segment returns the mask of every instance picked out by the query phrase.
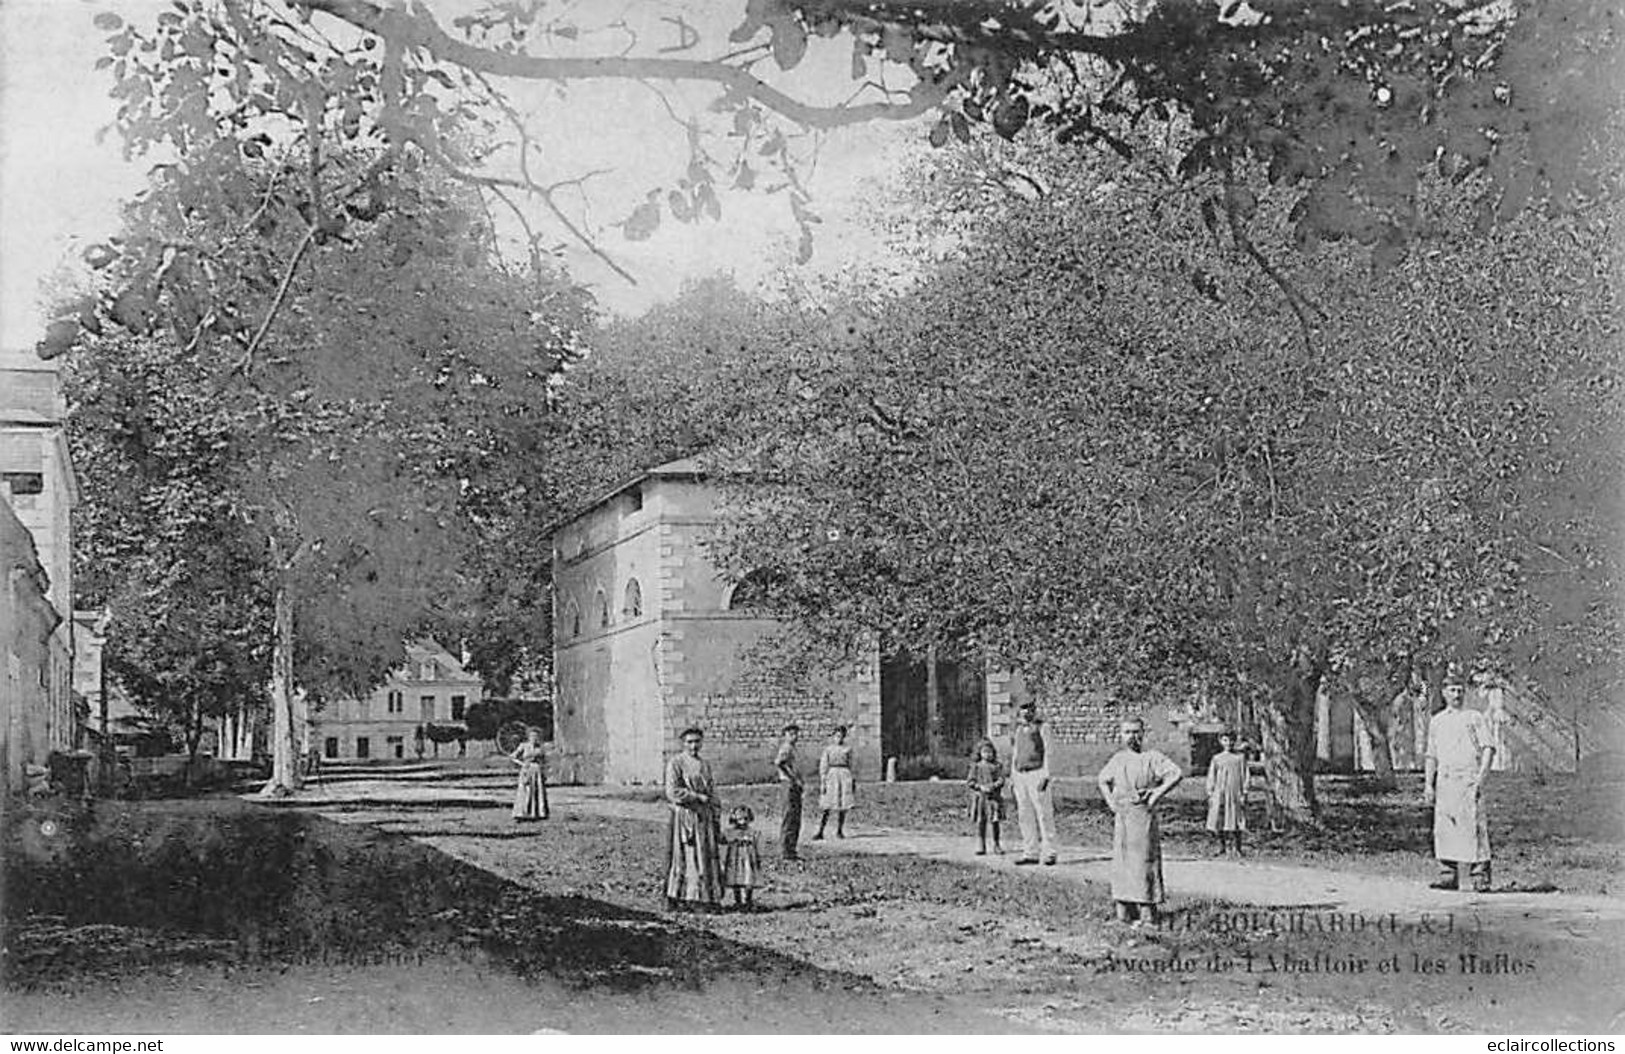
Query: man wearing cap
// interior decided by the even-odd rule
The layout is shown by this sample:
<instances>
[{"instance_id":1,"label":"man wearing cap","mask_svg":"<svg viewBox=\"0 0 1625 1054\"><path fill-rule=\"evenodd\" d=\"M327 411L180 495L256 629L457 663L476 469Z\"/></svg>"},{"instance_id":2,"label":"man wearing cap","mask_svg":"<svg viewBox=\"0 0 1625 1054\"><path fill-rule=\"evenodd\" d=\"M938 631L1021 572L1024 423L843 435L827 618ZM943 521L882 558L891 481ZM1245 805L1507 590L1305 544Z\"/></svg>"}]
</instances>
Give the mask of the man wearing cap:
<instances>
[{"instance_id":1,"label":"man wearing cap","mask_svg":"<svg viewBox=\"0 0 1625 1054\"><path fill-rule=\"evenodd\" d=\"M1144 723L1139 717L1122 720L1119 733L1123 747L1109 760L1098 776L1099 790L1114 815L1112 895L1120 922L1155 922L1157 906L1166 899L1156 805L1183 779L1179 766L1158 751L1143 749Z\"/></svg>"},{"instance_id":2,"label":"man wearing cap","mask_svg":"<svg viewBox=\"0 0 1625 1054\"><path fill-rule=\"evenodd\" d=\"M1428 728L1425 765L1425 799L1434 806L1434 849L1442 871L1431 888L1453 890L1461 888L1460 866L1467 865L1473 890L1487 892L1491 884L1491 857L1487 826L1487 811L1482 796L1484 782L1494 759L1493 733L1481 712L1464 707L1465 679L1458 668L1451 666L1443 690L1445 709L1431 717Z\"/></svg>"},{"instance_id":3,"label":"man wearing cap","mask_svg":"<svg viewBox=\"0 0 1625 1054\"><path fill-rule=\"evenodd\" d=\"M1052 865L1058 861L1049 762L1052 753L1049 732L1043 720L1037 716L1035 703L1028 699L1020 705L1011 743L1011 784L1017 807L1019 824L1023 839L1023 847L1015 865L1037 865L1042 853L1042 863Z\"/></svg>"}]
</instances>

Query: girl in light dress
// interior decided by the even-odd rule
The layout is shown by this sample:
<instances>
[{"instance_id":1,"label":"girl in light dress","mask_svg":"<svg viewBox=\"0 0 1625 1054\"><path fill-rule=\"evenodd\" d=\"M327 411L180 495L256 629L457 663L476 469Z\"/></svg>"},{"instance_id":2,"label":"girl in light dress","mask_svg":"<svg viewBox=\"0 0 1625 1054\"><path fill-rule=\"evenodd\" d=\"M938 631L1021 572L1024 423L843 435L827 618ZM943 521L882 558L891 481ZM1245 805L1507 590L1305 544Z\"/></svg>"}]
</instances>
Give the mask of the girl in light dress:
<instances>
[{"instance_id":1,"label":"girl in light dress","mask_svg":"<svg viewBox=\"0 0 1625 1054\"><path fill-rule=\"evenodd\" d=\"M834 728L830 741L820 757L821 806L822 814L815 840L823 840L830 813L835 811L837 819L836 838L845 838L844 828L845 818L855 801L855 780L851 767L852 748L846 743L848 729L844 725Z\"/></svg>"},{"instance_id":2,"label":"girl in light dress","mask_svg":"<svg viewBox=\"0 0 1625 1054\"><path fill-rule=\"evenodd\" d=\"M1206 787L1209 801L1206 828L1216 836L1219 854L1224 854L1233 840L1235 852L1241 855L1243 833L1246 829L1246 794L1248 775L1246 754L1234 750L1235 734L1227 730L1220 735L1221 751L1210 760L1206 778Z\"/></svg>"},{"instance_id":3,"label":"girl in light dress","mask_svg":"<svg viewBox=\"0 0 1625 1054\"><path fill-rule=\"evenodd\" d=\"M749 806L739 805L729 812L728 825L724 833L723 885L732 890L735 910L748 910L753 908L753 893L760 864L759 836L752 826L754 815Z\"/></svg>"},{"instance_id":4,"label":"girl in light dress","mask_svg":"<svg viewBox=\"0 0 1625 1054\"><path fill-rule=\"evenodd\" d=\"M996 748L992 742L984 740L978 747L977 756L970 766L966 781L970 791L969 816L976 826L979 845L976 855L986 855L988 830L990 826L995 853L1002 854L1000 842L1000 825L1004 817L1003 792L1006 780L1002 765L998 761Z\"/></svg>"}]
</instances>

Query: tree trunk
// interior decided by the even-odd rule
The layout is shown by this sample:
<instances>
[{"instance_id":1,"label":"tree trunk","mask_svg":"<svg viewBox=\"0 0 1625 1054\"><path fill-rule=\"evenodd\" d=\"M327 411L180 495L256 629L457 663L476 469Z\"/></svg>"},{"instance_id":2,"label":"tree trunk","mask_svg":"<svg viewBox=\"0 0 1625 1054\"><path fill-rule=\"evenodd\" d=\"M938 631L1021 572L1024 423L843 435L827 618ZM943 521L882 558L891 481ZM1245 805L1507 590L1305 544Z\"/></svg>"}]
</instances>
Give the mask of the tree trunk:
<instances>
[{"instance_id":1,"label":"tree trunk","mask_svg":"<svg viewBox=\"0 0 1625 1054\"><path fill-rule=\"evenodd\" d=\"M1447 671L1446 663L1441 660L1428 666L1423 673L1424 691L1429 715L1437 714L1445 708L1442 695L1444 679Z\"/></svg>"},{"instance_id":2,"label":"tree trunk","mask_svg":"<svg viewBox=\"0 0 1625 1054\"><path fill-rule=\"evenodd\" d=\"M278 582L273 596L274 626L270 703L272 714L271 754L272 768L271 778L261 790L263 796L283 796L298 790L299 775L294 754L292 663L293 641L292 610L285 584Z\"/></svg>"},{"instance_id":3,"label":"tree trunk","mask_svg":"<svg viewBox=\"0 0 1625 1054\"><path fill-rule=\"evenodd\" d=\"M1373 769L1377 782L1385 788L1397 786L1391 743L1395 710L1394 702L1408 686L1410 675L1409 663L1399 659L1357 662L1340 679L1340 687L1347 692L1366 727L1371 739Z\"/></svg>"},{"instance_id":4,"label":"tree trunk","mask_svg":"<svg viewBox=\"0 0 1625 1054\"><path fill-rule=\"evenodd\" d=\"M927 647L926 656L927 752L933 762L941 763L944 759L942 732L943 725L941 680L939 674L936 647Z\"/></svg>"},{"instance_id":5,"label":"tree trunk","mask_svg":"<svg viewBox=\"0 0 1625 1054\"><path fill-rule=\"evenodd\" d=\"M1269 819L1272 830L1285 826L1319 826L1318 805L1314 783L1316 756L1315 719L1317 696L1323 675L1318 664L1293 663L1283 665L1276 670L1268 686L1269 696L1258 715L1261 734Z\"/></svg>"}]
</instances>

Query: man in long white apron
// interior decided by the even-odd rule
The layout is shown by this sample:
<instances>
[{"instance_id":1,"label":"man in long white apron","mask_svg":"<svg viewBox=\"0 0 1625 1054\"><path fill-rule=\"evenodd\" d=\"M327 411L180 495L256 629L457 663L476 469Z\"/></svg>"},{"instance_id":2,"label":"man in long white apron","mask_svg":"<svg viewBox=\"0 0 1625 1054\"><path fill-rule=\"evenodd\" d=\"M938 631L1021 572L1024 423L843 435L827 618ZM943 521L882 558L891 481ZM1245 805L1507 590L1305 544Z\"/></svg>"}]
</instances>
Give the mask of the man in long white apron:
<instances>
[{"instance_id":1,"label":"man in long white apron","mask_svg":"<svg viewBox=\"0 0 1625 1054\"><path fill-rule=\"evenodd\" d=\"M1460 866L1467 866L1474 891L1488 891L1491 883L1491 855L1483 790L1494 756L1492 731L1482 713L1464 707L1465 683L1454 671L1443 688L1446 708L1431 718L1428 729L1425 766L1426 800L1434 805L1434 846L1442 872L1431 888L1452 890L1461 888Z\"/></svg>"}]
</instances>

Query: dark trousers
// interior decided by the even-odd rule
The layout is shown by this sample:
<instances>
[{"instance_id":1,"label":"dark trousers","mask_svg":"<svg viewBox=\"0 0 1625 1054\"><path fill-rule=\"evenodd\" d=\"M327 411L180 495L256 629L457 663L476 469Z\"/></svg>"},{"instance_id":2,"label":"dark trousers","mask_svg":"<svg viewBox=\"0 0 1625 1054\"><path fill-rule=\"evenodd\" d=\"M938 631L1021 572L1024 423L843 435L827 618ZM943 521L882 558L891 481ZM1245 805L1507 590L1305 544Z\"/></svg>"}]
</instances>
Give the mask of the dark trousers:
<instances>
[{"instance_id":1,"label":"dark trousers","mask_svg":"<svg viewBox=\"0 0 1625 1054\"><path fill-rule=\"evenodd\" d=\"M1468 872L1468 878L1475 891L1488 891L1491 886L1491 862L1487 860L1478 862L1462 863L1440 860L1440 876L1438 882L1441 886L1447 884L1452 888L1459 888L1461 880L1460 870L1465 867Z\"/></svg>"},{"instance_id":2,"label":"dark trousers","mask_svg":"<svg viewBox=\"0 0 1625 1054\"><path fill-rule=\"evenodd\" d=\"M784 857L792 858L798 855L798 846L802 820L803 786L786 781L781 835L782 851Z\"/></svg>"}]
</instances>

